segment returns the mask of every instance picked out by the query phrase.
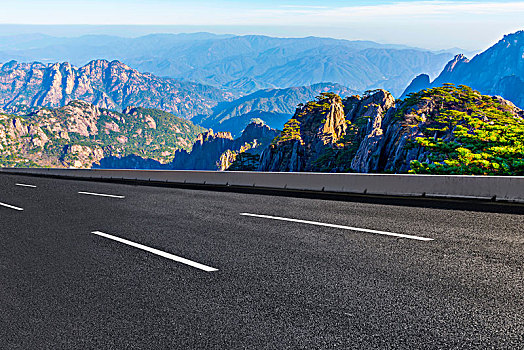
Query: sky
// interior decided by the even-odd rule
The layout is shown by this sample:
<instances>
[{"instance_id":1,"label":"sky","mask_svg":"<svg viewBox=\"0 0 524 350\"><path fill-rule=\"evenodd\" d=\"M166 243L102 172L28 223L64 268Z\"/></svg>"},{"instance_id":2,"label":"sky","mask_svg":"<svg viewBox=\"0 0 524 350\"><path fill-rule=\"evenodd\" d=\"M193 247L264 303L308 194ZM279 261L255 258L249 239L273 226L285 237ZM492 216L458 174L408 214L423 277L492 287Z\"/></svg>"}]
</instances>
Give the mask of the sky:
<instances>
[{"instance_id":1,"label":"sky","mask_svg":"<svg viewBox=\"0 0 524 350\"><path fill-rule=\"evenodd\" d=\"M64 36L78 34L100 33L133 36L156 32L188 32L207 31L222 34L259 34L283 37L319 36L355 40L371 40L383 43L400 44L437 50L455 47L473 51L485 49L497 41L505 34L524 29L524 1L494 0L451 1L383 0L354 1L348 0L229 0L221 1L199 0L1 0L0 24L53 25L89 25L93 27L45 27L1 26L0 35L35 31ZM113 28L106 25L120 25Z\"/></svg>"}]
</instances>

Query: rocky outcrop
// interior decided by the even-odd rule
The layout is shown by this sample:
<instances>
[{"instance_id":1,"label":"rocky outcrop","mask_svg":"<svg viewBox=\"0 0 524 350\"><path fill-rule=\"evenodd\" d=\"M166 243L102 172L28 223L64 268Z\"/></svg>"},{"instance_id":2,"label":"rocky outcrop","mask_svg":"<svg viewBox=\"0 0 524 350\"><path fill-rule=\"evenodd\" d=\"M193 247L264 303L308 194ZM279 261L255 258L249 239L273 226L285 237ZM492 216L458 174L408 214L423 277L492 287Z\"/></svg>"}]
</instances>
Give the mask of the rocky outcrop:
<instances>
[{"instance_id":1,"label":"rocky outcrop","mask_svg":"<svg viewBox=\"0 0 524 350\"><path fill-rule=\"evenodd\" d=\"M134 154L165 164L172 160L175 152L180 149L189 149L196 138L204 129L196 126L190 122L163 111L134 107L127 108L123 113L107 110L82 101L73 101L61 108L42 108L24 117L0 114L0 166L21 166L32 165L62 167L89 168L105 159L103 164L113 164L120 158ZM148 166L155 162L144 162Z\"/></svg>"},{"instance_id":2,"label":"rocky outcrop","mask_svg":"<svg viewBox=\"0 0 524 350\"><path fill-rule=\"evenodd\" d=\"M183 151L176 152L173 162L169 164L170 169L185 170L226 170L235 162L237 155L247 152L253 154L257 154L277 136L279 132L262 123L258 122L253 122L246 127L239 138L233 139L230 132L218 132L216 133L211 130L200 135L192 146L191 152Z\"/></svg>"},{"instance_id":3,"label":"rocky outcrop","mask_svg":"<svg viewBox=\"0 0 524 350\"><path fill-rule=\"evenodd\" d=\"M211 109L221 102L232 100L232 95L213 87L166 78L161 78L148 73L141 73L118 61L95 60L80 68L75 67L67 63L44 64L40 63L18 63L13 61L0 65L0 107L6 111L12 111L16 112L20 105L32 107L61 107L73 100L83 100L104 109L122 110L129 106L136 105L148 108L161 109L179 115L188 119L197 115L210 113Z\"/></svg>"},{"instance_id":4,"label":"rocky outcrop","mask_svg":"<svg viewBox=\"0 0 524 350\"><path fill-rule=\"evenodd\" d=\"M389 92L382 90L371 91L362 96L354 96L341 100L337 95L325 94L297 109L295 115L286 125L283 132L263 151L257 171L291 171L353 172L372 173L377 172L402 173L417 171L432 173L470 173L487 174L512 174L521 172L521 157L519 145L524 137L524 112L510 102L498 97L484 96L468 87L448 86L426 90L412 95L403 101L396 101ZM500 133L510 127L512 132L501 138Z\"/></svg>"},{"instance_id":5,"label":"rocky outcrop","mask_svg":"<svg viewBox=\"0 0 524 350\"><path fill-rule=\"evenodd\" d=\"M454 73L455 72L463 67L471 61L468 58L462 54L457 54L451 61L447 63L440 75L438 79L447 80L452 79L452 77Z\"/></svg>"},{"instance_id":6,"label":"rocky outcrop","mask_svg":"<svg viewBox=\"0 0 524 350\"><path fill-rule=\"evenodd\" d=\"M85 168L87 164L89 167L93 164L99 163L104 156L104 151L101 147L97 146L87 146L76 144L71 145L64 146L63 152L59 158L62 164L67 165L73 168Z\"/></svg>"},{"instance_id":7,"label":"rocky outcrop","mask_svg":"<svg viewBox=\"0 0 524 350\"><path fill-rule=\"evenodd\" d=\"M175 154L174 160L171 164L172 169L195 170L216 170L218 167L217 163L224 152L229 149L233 148L234 140L229 132L219 132L215 133L212 129L198 136L192 147L191 153L184 150L178 151Z\"/></svg>"},{"instance_id":8,"label":"rocky outcrop","mask_svg":"<svg viewBox=\"0 0 524 350\"><path fill-rule=\"evenodd\" d=\"M345 137L361 138L363 140L354 160L354 166L363 171L364 165L373 152L379 139L383 132L381 126L383 114L393 105L395 100L391 94L383 90L378 90L363 97L357 96L350 97L343 101L338 95L328 93L320 95L316 100L298 108L293 118L286 125L282 134L261 155L259 170L264 171L322 171L320 164L325 161L331 151L345 148L348 143L358 142ZM348 130L353 122L362 124L357 135L353 127L349 133ZM336 167L330 170L335 171Z\"/></svg>"},{"instance_id":9,"label":"rocky outcrop","mask_svg":"<svg viewBox=\"0 0 524 350\"><path fill-rule=\"evenodd\" d=\"M255 146L267 141L272 141L280 132L272 128L263 122L255 121L246 126L241 135L236 141L239 143L249 143L256 142ZM259 152L260 148L258 147L253 147L256 148Z\"/></svg>"},{"instance_id":10,"label":"rocky outcrop","mask_svg":"<svg viewBox=\"0 0 524 350\"><path fill-rule=\"evenodd\" d=\"M357 119L367 119L367 122L360 127L358 135L359 147L351 163L351 169L357 172L369 172L377 168L381 143L384 133L386 124L384 123L384 119L388 110L395 106L395 99L391 94L383 90L378 90L364 98L354 102L349 99L346 103L346 107L350 112L350 122L357 123Z\"/></svg>"},{"instance_id":11,"label":"rocky outcrop","mask_svg":"<svg viewBox=\"0 0 524 350\"><path fill-rule=\"evenodd\" d=\"M216 162L217 168L217 170L222 171L229 169L231 166L235 161L237 157L238 153L229 149L225 151L225 152L221 154L219 159L217 163Z\"/></svg>"}]
</instances>

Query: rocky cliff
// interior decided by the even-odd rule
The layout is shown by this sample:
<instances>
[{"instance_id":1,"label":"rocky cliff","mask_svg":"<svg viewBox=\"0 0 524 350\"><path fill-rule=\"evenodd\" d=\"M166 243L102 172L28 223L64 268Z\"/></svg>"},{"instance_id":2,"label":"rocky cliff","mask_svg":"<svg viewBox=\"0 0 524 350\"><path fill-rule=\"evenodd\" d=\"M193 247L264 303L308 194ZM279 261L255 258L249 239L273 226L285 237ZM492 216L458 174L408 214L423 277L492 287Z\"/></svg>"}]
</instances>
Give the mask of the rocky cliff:
<instances>
[{"instance_id":1,"label":"rocky cliff","mask_svg":"<svg viewBox=\"0 0 524 350\"><path fill-rule=\"evenodd\" d=\"M191 153L183 150L176 152L173 162L169 164L170 169L185 170L227 170L236 160L238 155L245 153L254 154L259 154L263 148L267 146L278 134L279 132L260 122L251 122L244 130L239 138L233 139L230 132L218 132L216 133L211 130L200 135L192 146Z\"/></svg>"},{"instance_id":2,"label":"rocky cliff","mask_svg":"<svg viewBox=\"0 0 524 350\"><path fill-rule=\"evenodd\" d=\"M506 35L496 44L482 53L469 60L463 55L458 55L448 63L440 75L432 82L426 81L425 84L421 84L421 77L416 77L418 90L414 90L412 86L404 92L403 97L407 97L408 93L419 91L426 88L441 86L446 83L461 84L469 86L479 91L484 94L493 95L499 95L511 101L519 107L524 108L524 31L520 31L513 34Z\"/></svg>"},{"instance_id":3,"label":"rocky cliff","mask_svg":"<svg viewBox=\"0 0 524 350\"><path fill-rule=\"evenodd\" d=\"M140 156L130 155L124 157L114 156L106 157L100 160L99 165L95 165L96 168L123 169L155 169L178 170L240 170L256 170L260 153L279 133L262 122L252 122L245 128L240 137L234 139L229 132L216 132L209 130L199 135L191 146L191 151L185 150L180 150L174 153L172 162L163 164L153 159L146 159Z\"/></svg>"},{"instance_id":4,"label":"rocky cliff","mask_svg":"<svg viewBox=\"0 0 524 350\"><path fill-rule=\"evenodd\" d=\"M204 129L169 113L158 110L133 107L126 108L122 113L109 110L81 101L73 101L60 108L43 108L24 116L0 114L0 166L29 166L34 165L43 166L88 168L109 156L123 157L134 154L166 164L172 160L175 152L180 149L189 149L196 138Z\"/></svg>"},{"instance_id":5,"label":"rocky cliff","mask_svg":"<svg viewBox=\"0 0 524 350\"><path fill-rule=\"evenodd\" d=\"M486 96L466 86L447 85L413 94L403 101L394 99L389 92L382 90L371 91L362 96L352 96L343 100L335 94L323 94L316 99L298 108L293 118L289 120L282 133L261 154L258 171L311 171L334 172L380 172L403 173L409 172L447 174L488 174L507 175L524 174L524 145L524 112L503 98Z\"/></svg>"},{"instance_id":6,"label":"rocky cliff","mask_svg":"<svg viewBox=\"0 0 524 350\"><path fill-rule=\"evenodd\" d=\"M297 110L294 117L286 123L280 136L274 140L270 147L263 152L259 169L271 171L306 171L315 169L315 163L327 147L337 147L336 144L346 132L348 126L341 98L337 95L329 93L323 93L316 101L312 101Z\"/></svg>"},{"instance_id":7,"label":"rocky cliff","mask_svg":"<svg viewBox=\"0 0 524 350\"><path fill-rule=\"evenodd\" d=\"M166 78L161 78L148 73L141 73L118 61L95 60L80 68L75 67L67 63L44 64L40 63L18 63L13 61L0 65L0 108L7 112L16 113L21 109L20 105L32 107L36 106L61 107L73 100L83 100L102 108L122 111L125 107L137 105L148 108L161 109L189 119L197 115L210 113L212 108L221 102L232 100L232 95L213 87Z\"/></svg>"},{"instance_id":8,"label":"rocky cliff","mask_svg":"<svg viewBox=\"0 0 524 350\"><path fill-rule=\"evenodd\" d=\"M215 133L212 129L198 136L192 148L191 152L183 151L176 152L174 160L171 166L173 169L194 170L216 170L219 166L217 163L224 152L232 148L233 148L234 140L230 132L219 132Z\"/></svg>"}]
</instances>

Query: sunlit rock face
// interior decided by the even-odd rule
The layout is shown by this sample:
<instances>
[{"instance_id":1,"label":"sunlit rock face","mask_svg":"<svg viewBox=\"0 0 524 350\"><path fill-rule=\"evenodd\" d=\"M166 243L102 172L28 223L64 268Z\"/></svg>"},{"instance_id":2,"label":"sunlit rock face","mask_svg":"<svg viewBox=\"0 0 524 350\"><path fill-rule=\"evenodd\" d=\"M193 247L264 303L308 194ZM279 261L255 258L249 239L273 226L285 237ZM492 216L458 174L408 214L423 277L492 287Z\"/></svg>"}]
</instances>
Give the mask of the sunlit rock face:
<instances>
[{"instance_id":1,"label":"sunlit rock face","mask_svg":"<svg viewBox=\"0 0 524 350\"><path fill-rule=\"evenodd\" d=\"M78 68L66 63L45 64L39 63L18 63L14 61L0 65L0 106L4 111L15 112L19 105L34 107L61 107L74 100L82 100L102 108L121 111L129 106L137 106L160 109L173 113L188 119L203 114L207 114L220 102L229 101L233 98L231 94L212 87L199 84L179 81L167 78L161 78L148 73L141 73L118 61L95 60L82 67Z\"/></svg>"}]
</instances>

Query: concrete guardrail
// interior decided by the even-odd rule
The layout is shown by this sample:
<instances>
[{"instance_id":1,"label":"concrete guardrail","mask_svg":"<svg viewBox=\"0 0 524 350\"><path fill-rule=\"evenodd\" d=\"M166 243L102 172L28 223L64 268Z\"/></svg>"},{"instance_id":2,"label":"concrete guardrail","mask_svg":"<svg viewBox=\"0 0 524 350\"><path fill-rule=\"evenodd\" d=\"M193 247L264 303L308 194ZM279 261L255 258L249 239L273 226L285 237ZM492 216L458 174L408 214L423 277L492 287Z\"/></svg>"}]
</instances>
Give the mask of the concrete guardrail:
<instances>
[{"instance_id":1,"label":"concrete guardrail","mask_svg":"<svg viewBox=\"0 0 524 350\"><path fill-rule=\"evenodd\" d=\"M524 203L524 177L470 176L409 175L375 174L309 173L232 172L202 171L131 170L26 168L1 168L0 173L7 173L85 179L97 179L132 180L195 185L207 185L241 187L252 187L262 189L309 191L320 192L329 192L349 194L359 194L401 196L434 197L491 200Z\"/></svg>"}]
</instances>

